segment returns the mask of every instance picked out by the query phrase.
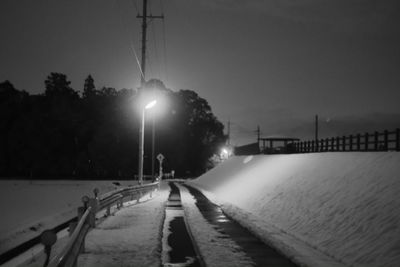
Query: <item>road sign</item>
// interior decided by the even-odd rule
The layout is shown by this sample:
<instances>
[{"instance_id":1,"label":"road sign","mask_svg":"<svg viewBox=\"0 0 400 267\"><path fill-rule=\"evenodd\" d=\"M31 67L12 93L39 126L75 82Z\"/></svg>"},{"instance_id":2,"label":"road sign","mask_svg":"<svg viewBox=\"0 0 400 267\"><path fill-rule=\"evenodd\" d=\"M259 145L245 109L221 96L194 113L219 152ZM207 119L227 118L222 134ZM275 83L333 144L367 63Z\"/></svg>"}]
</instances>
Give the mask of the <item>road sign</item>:
<instances>
[{"instance_id":1,"label":"road sign","mask_svg":"<svg viewBox=\"0 0 400 267\"><path fill-rule=\"evenodd\" d=\"M159 162L162 162L165 157L164 157L161 153L157 155L157 160L158 158Z\"/></svg>"}]
</instances>

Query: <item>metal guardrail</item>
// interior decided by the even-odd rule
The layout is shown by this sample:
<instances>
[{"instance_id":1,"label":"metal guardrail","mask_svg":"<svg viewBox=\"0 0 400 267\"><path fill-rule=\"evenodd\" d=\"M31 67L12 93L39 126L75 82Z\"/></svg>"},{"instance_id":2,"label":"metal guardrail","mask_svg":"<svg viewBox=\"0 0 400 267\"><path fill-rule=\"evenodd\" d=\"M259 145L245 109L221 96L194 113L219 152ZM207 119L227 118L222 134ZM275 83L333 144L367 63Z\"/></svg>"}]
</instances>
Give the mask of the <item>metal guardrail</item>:
<instances>
[{"instance_id":1,"label":"metal guardrail","mask_svg":"<svg viewBox=\"0 0 400 267\"><path fill-rule=\"evenodd\" d=\"M111 212L111 207L116 205L118 210L123 207L124 199L129 196L131 200L135 199L139 200L140 198L148 193L152 194L159 186L159 182L154 182L154 183L118 189L107 193L97 198L98 192L97 188L94 190L95 198L83 197L82 200L85 206L78 208L78 216L79 220L75 228L73 224L70 227L72 233L68 242L64 249L50 261L49 265L45 264L44 266L59 267L71 267L76 265L79 254L84 251L86 235L90 229L95 227L96 214L100 211L106 209L106 213L105 216L109 216Z\"/></svg>"},{"instance_id":2,"label":"metal guardrail","mask_svg":"<svg viewBox=\"0 0 400 267\"><path fill-rule=\"evenodd\" d=\"M77 258L81 250L83 245L84 239L90 227L88 222L89 216L92 211L92 207L88 207L79 222L72 234L69 241L60 254L55 257L50 263L49 266L53 267L60 266L75 266Z\"/></svg>"}]
</instances>

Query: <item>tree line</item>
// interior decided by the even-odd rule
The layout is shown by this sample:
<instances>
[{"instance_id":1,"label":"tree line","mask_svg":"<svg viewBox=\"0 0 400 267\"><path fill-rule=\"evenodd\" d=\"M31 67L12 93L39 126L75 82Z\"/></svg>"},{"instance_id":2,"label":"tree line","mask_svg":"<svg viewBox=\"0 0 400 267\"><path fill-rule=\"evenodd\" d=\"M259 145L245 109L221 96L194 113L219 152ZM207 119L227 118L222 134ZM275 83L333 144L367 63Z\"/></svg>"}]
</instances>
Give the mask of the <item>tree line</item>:
<instances>
[{"instance_id":1,"label":"tree line","mask_svg":"<svg viewBox=\"0 0 400 267\"><path fill-rule=\"evenodd\" d=\"M51 73L45 81L45 90L43 94L32 95L22 90L17 90L10 81L0 82L0 176L8 178L14 177L50 179L131 179L138 173L138 148L143 99L150 91L152 95L162 96L160 103L161 111L146 110L144 174L151 174L151 160L152 122L154 117L155 133L155 155L162 153L165 157L163 167L166 172L174 170L176 175L181 177L198 176L212 166L211 157L216 154L226 139L223 130L223 125L214 115L208 102L192 90L173 91L165 87L162 81L153 79L149 81L139 90L125 89L118 90L110 87L96 88L94 80L90 75L84 81L82 94L72 88L66 74Z\"/></svg>"}]
</instances>

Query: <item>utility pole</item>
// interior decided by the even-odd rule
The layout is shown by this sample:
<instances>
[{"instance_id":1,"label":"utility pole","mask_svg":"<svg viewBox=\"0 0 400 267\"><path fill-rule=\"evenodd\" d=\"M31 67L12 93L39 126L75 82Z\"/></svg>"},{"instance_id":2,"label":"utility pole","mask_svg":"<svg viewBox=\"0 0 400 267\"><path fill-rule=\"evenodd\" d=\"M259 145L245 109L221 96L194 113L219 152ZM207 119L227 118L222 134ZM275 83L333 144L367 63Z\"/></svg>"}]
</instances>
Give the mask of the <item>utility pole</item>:
<instances>
[{"instance_id":1,"label":"utility pole","mask_svg":"<svg viewBox=\"0 0 400 267\"><path fill-rule=\"evenodd\" d=\"M142 20L142 39L141 62L141 67L140 65L141 71L141 89L143 89L146 81L145 73L146 61L146 53L147 31L147 27L149 20L156 19L164 19L164 15L154 16L152 14L148 15L147 12L147 0L143 0L142 15L137 15L137 18L141 18ZM154 116L153 114L152 121L152 142L151 159L152 157L151 164L151 174L154 178L155 156L155 125Z\"/></svg>"},{"instance_id":2,"label":"utility pole","mask_svg":"<svg viewBox=\"0 0 400 267\"><path fill-rule=\"evenodd\" d=\"M318 126L319 128L318 123L318 115L315 115L315 141L319 140L318 139L318 129L319 131Z\"/></svg>"},{"instance_id":3,"label":"utility pole","mask_svg":"<svg viewBox=\"0 0 400 267\"><path fill-rule=\"evenodd\" d=\"M147 0L143 0L142 15L137 15L137 18L141 18L142 20L142 41L141 62L141 84L142 88L143 86L146 81L145 77L146 57L146 52L147 32L147 27L149 20L154 19L164 19L164 15L154 16L152 14L148 15L147 12Z\"/></svg>"}]
</instances>

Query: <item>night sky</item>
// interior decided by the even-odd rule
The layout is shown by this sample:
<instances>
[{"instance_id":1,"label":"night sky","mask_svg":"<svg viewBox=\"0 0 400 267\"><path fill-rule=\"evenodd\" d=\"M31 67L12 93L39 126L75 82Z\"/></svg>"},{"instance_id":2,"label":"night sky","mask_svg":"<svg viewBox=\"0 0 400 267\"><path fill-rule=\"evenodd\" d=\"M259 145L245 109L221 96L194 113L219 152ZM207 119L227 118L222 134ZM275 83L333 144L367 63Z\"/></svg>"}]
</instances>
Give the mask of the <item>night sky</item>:
<instances>
[{"instance_id":1,"label":"night sky","mask_svg":"<svg viewBox=\"0 0 400 267\"><path fill-rule=\"evenodd\" d=\"M172 90L192 89L209 102L217 118L225 124L231 120L232 144L242 144L256 140L255 129L260 124L263 136L280 135L312 137L314 115L320 114L322 138L337 134L348 134L400 126L400 2L396 0L298 0L198 0L152 0L149 7L154 16L164 13L166 20L152 20L148 30L148 52L146 78L159 78ZM138 65L133 50L140 56L140 20L135 17L141 9L141 0L1 0L0 5L0 81L10 80L16 88L35 94L44 92L44 81L51 71L67 74L75 90L82 90L85 77L91 73L97 87L138 88L140 81Z\"/></svg>"}]
</instances>

